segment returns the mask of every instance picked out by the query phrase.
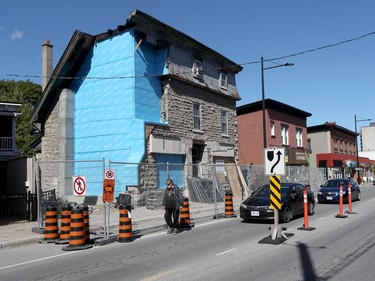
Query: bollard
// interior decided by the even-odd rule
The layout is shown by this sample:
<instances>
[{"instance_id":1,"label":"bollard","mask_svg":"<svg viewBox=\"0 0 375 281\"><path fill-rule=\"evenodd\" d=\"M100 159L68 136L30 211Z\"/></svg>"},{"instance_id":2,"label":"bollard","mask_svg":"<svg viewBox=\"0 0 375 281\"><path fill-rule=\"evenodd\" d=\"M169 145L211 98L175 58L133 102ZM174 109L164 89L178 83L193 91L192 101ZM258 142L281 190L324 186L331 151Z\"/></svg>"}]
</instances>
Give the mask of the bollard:
<instances>
[{"instance_id":1,"label":"bollard","mask_svg":"<svg viewBox=\"0 0 375 281\"><path fill-rule=\"evenodd\" d=\"M307 189L304 189L304 195L303 193L304 203L304 223L303 227L299 227L298 230L305 230L310 231L316 229L313 227L309 227L308 222L308 206Z\"/></svg>"},{"instance_id":2,"label":"bollard","mask_svg":"<svg viewBox=\"0 0 375 281\"><path fill-rule=\"evenodd\" d=\"M351 186L349 182L348 187L348 196L349 210L349 214L350 214L354 213L352 211L352 201Z\"/></svg>"},{"instance_id":3,"label":"bollard","mask_svg":"<svg viewBox=\"0 0 375 281\"><path fill-rule=\"evenodd\" d=\"M45 222L44 239L40 242L52 243L56 241L59 237L58 228L57 207L52 206L48 206L45 213L46 217Z\"/></svg>"},{"instance_id":4,"label":"bollard","mask_svg":"<svg viewBox=\"0 0 375 281\"><path fill-rule=\"evenodd\" d=\"M348 216L344 215L343 214L343 187L344 186L340 185L339 198L339 214L336 215L337 218L345 218Z\"/></svg>"},{"instance_id":5,"label":"bollard","mask_svg":"<svg viewBox=\"0 0 375 281\"><path fill-rule=\"evenodd\" d=\"M179 226L183 228L190 227L191 227L190 220L189 202L188 198L186 197L184 197L182 207L181 205L180 216L180 221Z\"/></svg>"},{"instance_id":6,"label":"bollard","mask_svg":"<svg viewBox=\"0 0 375 281\"><path fill-rule=\"evenodd\" d=\"M54 242L56 243L54 244L68 244L70 239L70 230L71 216L71 212L72 208L71 205L64 205L62 208L61 212L60 221L60 238Z\"/></svg>"},{"instance_id":7,"label":"bollard","mask_svg":"<svg viewBox=\"0 0 375 281\"><path fill-rule=\"evenodd\" d=\"M91 248L92 246L85 243L85 231L83 209L84 208L73 208L71 212L70 238L69 245L65 247L61 249L65 251L77 250L81 250Z\"/></svg>"},{"instance_id":8,"label":"bollard","mask_svg":"<svg viewBox=\"0 0 375 281\"><path fill-rule=\"evenodd\" d=\"M120 205L119 210L119 229L118 242L130 242L133 240L132 235L132 227L131 218L129 218L128 212L129 212L125 206L124 205Z\"/></svg>"},{"instance_id":9,"label":"bollard","mask_svg":"<svg viewBox=\"0 0 375 281\"><path fill-rule=\"evenodd\" d=\"M232 193L229 191L225 193L225 211L224 216L227 218L233 218L237 216L234 213L233 204Z\"/></svg>"}]
</instances>

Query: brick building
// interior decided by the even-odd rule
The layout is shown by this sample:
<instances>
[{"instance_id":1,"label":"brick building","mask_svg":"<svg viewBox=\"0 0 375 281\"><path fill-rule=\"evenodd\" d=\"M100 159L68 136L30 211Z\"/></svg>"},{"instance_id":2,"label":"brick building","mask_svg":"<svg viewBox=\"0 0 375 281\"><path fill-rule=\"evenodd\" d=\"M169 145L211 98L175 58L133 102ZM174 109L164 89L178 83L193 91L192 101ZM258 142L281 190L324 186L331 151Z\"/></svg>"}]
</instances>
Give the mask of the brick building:
<instances>
[{"instance_id":1,"label":"brick building","mask_svg":"<svg viewBox=\"0 0 375 281\"><path fill-rule=\"evenodd\" d=\"M286 165L308 165L307 156L307 133L306 128L307 118L312 114L272 99L265 99L265 104L266 144L267 148L276 147L285 147L285 161ZM264 165L263 121L263 107L262 100L252 103L237 107L237 115L239 142L239 162L242 164Z\"/></svg>"}]
</instances>

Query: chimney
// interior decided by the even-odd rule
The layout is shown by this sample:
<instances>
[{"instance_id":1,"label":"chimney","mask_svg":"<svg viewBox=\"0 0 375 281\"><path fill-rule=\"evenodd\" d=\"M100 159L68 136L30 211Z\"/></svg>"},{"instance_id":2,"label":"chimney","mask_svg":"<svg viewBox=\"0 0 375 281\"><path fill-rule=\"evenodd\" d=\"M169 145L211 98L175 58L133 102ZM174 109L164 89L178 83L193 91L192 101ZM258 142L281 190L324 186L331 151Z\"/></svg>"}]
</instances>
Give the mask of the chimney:
<instances>
[{"instance_id":1,"label":"chimney","mask_svg":"<svg viewBox=\"0 0 375 281\"><path fill-rule=\"evenodd\" d=\"M49 40L45 40L44 44L42 46L42 91L44 90L52 74L53 70L53 46L51 45Z\"/></svg>"}]
</instances>

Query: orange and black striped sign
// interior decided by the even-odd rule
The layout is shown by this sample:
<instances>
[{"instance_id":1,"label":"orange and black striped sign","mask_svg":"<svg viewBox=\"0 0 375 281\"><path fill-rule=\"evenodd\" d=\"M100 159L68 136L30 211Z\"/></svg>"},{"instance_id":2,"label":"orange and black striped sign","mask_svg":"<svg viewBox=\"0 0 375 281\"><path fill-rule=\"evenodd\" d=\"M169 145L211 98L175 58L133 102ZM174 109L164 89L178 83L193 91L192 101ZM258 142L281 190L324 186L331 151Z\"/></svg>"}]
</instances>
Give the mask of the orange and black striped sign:
<instances>
[{"instance_id":1,"label":"orange and black striped sign","mask_svg":"<svg viewBox=\"0 0 375 281\"><path fill-rule=\"evenodd\" d=\"M281 208L281 191L280 176L270 176L270 207L271 209L280 210Z\"/></svg>"}]
</instances>

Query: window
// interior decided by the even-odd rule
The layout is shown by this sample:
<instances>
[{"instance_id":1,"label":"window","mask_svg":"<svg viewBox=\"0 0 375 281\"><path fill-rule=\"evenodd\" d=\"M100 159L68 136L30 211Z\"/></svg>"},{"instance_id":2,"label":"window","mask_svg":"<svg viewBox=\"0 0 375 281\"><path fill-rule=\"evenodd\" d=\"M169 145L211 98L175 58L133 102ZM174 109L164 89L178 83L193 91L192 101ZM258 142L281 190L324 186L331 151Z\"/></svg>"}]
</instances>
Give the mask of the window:
<instances>
[{"instance_id":1,"label":"window","mask_svg":"<svg viewBox=\"0 0 375 281\"><path fill-rule=\"evenodd\" d=\"M303 147L302 134L302 129L298 128L296 130L296 143L297 147Z\"/></svg>"},{"instance_id":2,"label":"window","mask_svg":"<svg viewBox=\"0 0 375 281\"><path fill-rule=\"evenodd\" d=\"M334 152L338 152L338 139L335 138L334 141Z\"/></svg>"},{"instance_id":3,"label":"window","mask_svg":"<svg viewBox=\"0 0 375 281\"><path fill-rule=\"evenodd\" d=\"M221 133L224 134L228 134L228 112L223 110L221 112Z\"/></svg>"},{"instance_id":4,"label":"window","mask_svg":"<svg viewBox=\"0 0 375 281\"><path fill-rule=\"evenodd\" d=\"M193 76L197 78L202 79L203 77L203 62L201 60L195 59L192 70L193 72Z\"/></svg>"},{"instance_id":5,"label":"window","mask_svg":"<svg viewBox=\"0 0 375 281\"><path fill-rule=\"evenodd\" d=\"M220 75L219 79L220 87L220 88L225 89L229 88L228 87L228 83L227 74L223 72L221 72Z\"/></svg>"},{"instance_id":6,"label":"window","mask_svg":"<svg viewBox=\"0 0 375 281\"><path fill-rule=\"evenodd\" d=\"M344 153L343 152L343 142L345 142L341 140L340 143L340 154Z\"/></svg>"},{"instance_id":7,"label":"window","mask_svg":"<svg viewBox=\"0 0 375 281\"><path fill-rule=\"evenodd\" d=\"M193 106L193 128L196 129L201 129L201 118L200 105L198 103L194 103Z\"/></svg>"},{"instance_id":8,"label":"window","mask_svg":"<svg viewBox=\"0 0 375 281\"><path fill-rule=\"evenodd\" d=\"M270 131L271 137L275 137L275 125L274 121L270 121Z\"/></svg>"},{"instance_id":9,"label":"window","mask_svg":"<svg viewBox=\"0 0 375 281\"><path fill-rule=\"evenodd\" d=\"M312 154L312 148L311 139L307 139L307 143L308 149L309 154Z\"/></svg>"},{"instance_id":10,"label":"window","mask_svg":"<svg viewBox=\"0 0 375 281\"><path fill-rule=\"evenodd\" d=\"M288 126L286 125L281 125L281 133L282 145L289 145L288 134Z\"/></svg>"}]
</instances>

